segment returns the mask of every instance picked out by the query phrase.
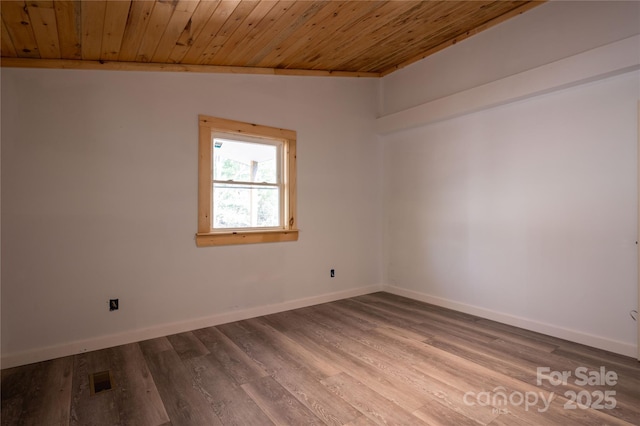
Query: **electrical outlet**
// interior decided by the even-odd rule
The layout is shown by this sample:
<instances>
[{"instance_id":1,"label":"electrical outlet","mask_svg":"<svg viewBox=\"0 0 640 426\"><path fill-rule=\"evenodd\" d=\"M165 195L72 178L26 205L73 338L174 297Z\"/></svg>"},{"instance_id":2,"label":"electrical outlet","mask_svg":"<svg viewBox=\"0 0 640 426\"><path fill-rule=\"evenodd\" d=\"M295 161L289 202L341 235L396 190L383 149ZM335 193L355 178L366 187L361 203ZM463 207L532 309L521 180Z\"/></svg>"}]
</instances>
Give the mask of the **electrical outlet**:
<instances>
[{"instance_id":1,"label":"electrical outlet","mask_svg":"<svg viewBox=\"0 0 640 426\"><path fill-rule=\"evenodd\" d=\"M110 299L109 304L109 309L110 311L114 311L119 309L119 299Z\"/></svg>"},{"instance_id":2,"label":"electrical outlet","mask_svg":"<svg viewBox=\"0 0 640 426\"><path fill-rule=\"evenodd\" d=\"M331 269L330 271L330 275L332 278L335 277L335 269Z\"/></svg>"}]
</instances>

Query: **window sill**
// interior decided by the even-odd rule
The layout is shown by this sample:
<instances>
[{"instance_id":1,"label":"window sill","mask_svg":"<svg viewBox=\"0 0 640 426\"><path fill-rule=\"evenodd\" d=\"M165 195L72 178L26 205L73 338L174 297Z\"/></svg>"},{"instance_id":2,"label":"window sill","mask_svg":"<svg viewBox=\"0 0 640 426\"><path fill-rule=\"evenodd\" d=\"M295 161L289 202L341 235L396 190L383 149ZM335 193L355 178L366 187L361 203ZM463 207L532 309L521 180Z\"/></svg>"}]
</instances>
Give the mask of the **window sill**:
<instances>
[{"instance_id":1,"label":"window sill","mask_svg":"<svg viewBox=\"0 0 640 426\"><path fill-rule=\"evenodd\" d=\"M268 243L294 241L298 241L298 229L292 230L280 230L258 231L237 231L231 232L199 233L196 234L196 246L203 247L223 245L251 244L260 243Z\"/></svg>"}]
</instances>

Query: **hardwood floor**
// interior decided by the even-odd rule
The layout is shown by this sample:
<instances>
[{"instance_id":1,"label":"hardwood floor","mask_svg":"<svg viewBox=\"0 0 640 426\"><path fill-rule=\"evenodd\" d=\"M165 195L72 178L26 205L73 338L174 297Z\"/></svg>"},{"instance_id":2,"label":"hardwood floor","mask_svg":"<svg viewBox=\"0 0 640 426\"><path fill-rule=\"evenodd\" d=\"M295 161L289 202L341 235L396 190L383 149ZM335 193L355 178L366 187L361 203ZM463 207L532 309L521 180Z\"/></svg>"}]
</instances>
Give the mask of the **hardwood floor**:
<instances>
[{"instance_id":1,"label":"hardwood floor","mask_svg":"<svg viewBox=\"0 0 640 426\"><path fill-rule=\"evenodd\" d=\"M604 425L640 424L640 363L633 359L385 293L378 293L359 297L39 363L1 371L1 425L174 425L372 425ZM113 374L113 389L90 395L89 374L108 370ZM536 376L538 367L548 367L552 378L565 371L571 374L564 384ZM616 382L596 383L602 371L618 374ZM572 398L584 404L597 404L592 409L571 404ZM583 375L591 380L581 386Z\"/></svg>"}]
</instances>

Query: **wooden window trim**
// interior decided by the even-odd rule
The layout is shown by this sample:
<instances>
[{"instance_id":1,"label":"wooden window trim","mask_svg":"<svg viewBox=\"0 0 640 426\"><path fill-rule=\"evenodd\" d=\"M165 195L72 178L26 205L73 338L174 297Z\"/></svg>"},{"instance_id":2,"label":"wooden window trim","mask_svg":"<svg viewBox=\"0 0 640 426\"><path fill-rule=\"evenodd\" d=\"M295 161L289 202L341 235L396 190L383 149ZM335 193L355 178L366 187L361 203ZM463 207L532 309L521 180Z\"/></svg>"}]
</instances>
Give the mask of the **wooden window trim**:
<instances>
[{"instance_id":1,"label":"wooden window trim","mask_svg":"<svg viewBox=\"0 0 640 426\"><path fill-rule=\"evenodd\" d=\"M297 135L295 131L219 118L199 114L198 201L198 231L196 235L196 245L200 247L241 244L295 241L299 238L296 219L296 144ZM245 230L214 230L211 226L213 180L212 171L212 136L213 132L221 132L247 136L278 139L284 142L284 154L283 175L285 179L285 201L284 209L286 221L282 229L275 229L263 230L252 228Z\"/></svg>"}]
</instances>

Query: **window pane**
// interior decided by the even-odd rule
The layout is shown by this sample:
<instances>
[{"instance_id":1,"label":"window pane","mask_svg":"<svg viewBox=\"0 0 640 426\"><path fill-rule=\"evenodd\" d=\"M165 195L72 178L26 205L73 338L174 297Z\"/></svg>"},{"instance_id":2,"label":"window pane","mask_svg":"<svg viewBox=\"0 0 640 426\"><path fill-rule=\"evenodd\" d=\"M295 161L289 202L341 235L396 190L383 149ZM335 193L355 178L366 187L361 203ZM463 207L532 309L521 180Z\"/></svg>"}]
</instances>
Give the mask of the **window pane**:
<instances>
[{"instance_id":1,"label":"window pane","mask_svg":"<svg viewBox=\"0 0 640 426\"><path fill-rule=\"evenodd\" d=\"M279 189L275 187L250 187L242 185L214 184L213 197L213 228L220 228L275 227L280 227L280 204Z\"/></svg>"},{"instance_id":2,"label":"window pane","mask_svg":"<svg viewBox=\"0 0 640 426\"><path fill-rule=\"evenodd\" d=\"M256 143L242 142L219 138L214 138L213 163L213 175L215 180L269 183L278 183L278 173L277 169L278 165L277 156L278 150L276 145L272 145Z\"/></svg>"}]
</instances>

